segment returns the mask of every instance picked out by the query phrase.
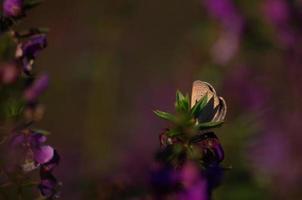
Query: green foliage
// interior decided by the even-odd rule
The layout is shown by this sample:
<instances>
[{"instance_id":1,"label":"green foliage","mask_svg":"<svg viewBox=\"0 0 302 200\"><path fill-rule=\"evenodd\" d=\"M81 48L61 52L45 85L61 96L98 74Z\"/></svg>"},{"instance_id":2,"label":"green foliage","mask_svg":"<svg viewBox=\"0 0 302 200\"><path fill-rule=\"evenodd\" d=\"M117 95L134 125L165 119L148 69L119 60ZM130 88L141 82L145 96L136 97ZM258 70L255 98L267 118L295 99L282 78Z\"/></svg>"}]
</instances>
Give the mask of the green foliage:
<instances>
[{"instance_id":1,"label":"green foliage","mask_svg":"<svg viewBox=\"0 0 302 200\"><path fill-rule=\"evenodd\" d=\"M203 108L204 108L208 101L208 95L206 95L192 107L191 112L194 117L197 118L200 114Z\"/></svg>"},{"instance_id":2,"label":"green foliage","mask_svg":"<svg viewBox=\"0 0 302 200\"><path fill-rule=\"evenodd\" d=\"M176 100L175 105L176 113L175 115L165 112L157 110L153 112L159 117L166 120L171 122L172 126L165 134L169 137L180 137L188 139L195 135L200 131L205 131L209 129L218 127L222 125L223 121L216 122L216 121L201 122L198 118L199 118L201 114L208 114L205 112L214 111L216 110L213 106L213 98L209 99L207 94L202 98L191 108L189 96L188 95L184 96L180 91L176 91ZM212 110L209 110L209 106L210 108Z\"/></svg>"},{"instance_id":3,"label":"green foliage","mask_svg":"<svg viewBox=\"0 0 302 200\"><path fill-rule=\"evenodd\" d=\"M41 129L37 129L33 128L32 130L35 132L46 136L46 135L50 135L51 133L49 131Z\"/></svg>"},{"instance_id":4,"label":"green foliage","mask_svg":"<svg viewBox=\"0 0 302 200\"><path fill-rule=\"evenodd\" d=\"M166 120L171 121L175 121L176 117L169 113L157 110L153 112L159 117Z\"/></svg>"},{"instance_id":5,"label":"green foliage","mask_svg":"<svg viewBox=\"0 0 302 200\"><path fill-rule=\"evenodd\" d=\"M188 112L190 108L189 97L188 95L184 96L180 91L177 91L176 94L176 98L175 107L178 112Z\"/></svg>"},{"instance_id":6,"label":"green foliage","mask_svg":"<svg viewBox=\"0 0 302 200\"><path fill-rule=\"evenodd\" d=\"M214 108L214 101L213 97L209 99L207 95L203 97L191 107L188 95L184 96L180 91L176 91L176 100L175 105L176 113L172 114L158 110L154 111L157 116L170 122L171 126L163 133L166 138L163 138L162 143L167 145L163 157L164 160L170 162L173 166L177 166L183 162L181 161L185 158L196 161L202 166L204 166L202 159L203 153L200 149L200 146L197 145L200 140L200 136L203 132L207 132L210 129L218 127L222 125L224 121L216 121L212 118L208 121L203 119L207 119L203 116L208 116L212 115L214 117L217 108Z\"/></svg>"},{"instance_id":7,"label":"green foliage","mask_svg":"<svg viewBox=\"0 0 302 200\"><path fill-rule=\"evenodd\" d=\"M204 130L206 129L220 127L224 122L222 121L216 122L212 121L214 122L209 122L201 123L197 125L199 131L200 130Z\"/></svg>"},{"instance_id":8,"label":"green foliage","mask_svg":"<svg viewBox=\"0 0 302 200\"><path fill-rule=\"evenodd\" d=\"M182 132L180 132L182 131L177 128L173 128L175 129L171 129L166 132L166 135L169 137L173 137L181 135Z\"/></svg>"},{"instance_id":9,"label":"green foliage","mask_svg":"<svg viewBox=\"0 0 302 200\"><path fill-rule=\"evenodd\" d=\"M0 88L0 119L5 121L11 119L16 120L20 117L21 117L25 106L25 102L22 97L23 93L25 80L23 79L18 80L18 81L11 85L2 85Z\"/></svg>"},{"instance_id":10,"label":"green foliage","mask_svg":"<svg viewBox=\"0 0 302 200\"><path fill-rule=\"evenodd\" d=\"M17 118L21 116L23 112L25 105L24 101L17 99L9 99L5 102L4 109L4 110L6 118Z\"/></svg>"}]
</instances>

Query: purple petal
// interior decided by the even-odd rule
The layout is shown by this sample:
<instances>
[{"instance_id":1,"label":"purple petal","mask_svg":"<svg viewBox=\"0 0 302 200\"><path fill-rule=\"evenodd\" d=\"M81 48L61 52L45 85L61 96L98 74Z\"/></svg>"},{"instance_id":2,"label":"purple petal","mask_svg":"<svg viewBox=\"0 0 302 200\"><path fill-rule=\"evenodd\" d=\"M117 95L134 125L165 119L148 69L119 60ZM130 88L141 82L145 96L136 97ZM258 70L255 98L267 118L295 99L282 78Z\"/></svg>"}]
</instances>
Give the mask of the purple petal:
<instances>
[{"instance_id":1,"label":"purple petal","mask_svg":"<svg viewBox=\"0 0 302 200\"><path fill-rule=\"evenodd\" d=\"M45 75L42 75L36 80L34 82L24 93L24 96L27 101L32 102L36 101L36 100L48 87L49 83L49 79L48 75L44 74Z\"/></svg>"},{"instance_id":2,"label":"purple petal","mask_svg":"<svg viewBox=\"0 0 302 200\"><path fill-rule=\"evenodd\" d=\"M30 140L31 145L35 147L39 146L45 142L46 142L47 138L45 135L37 133L35 133L31 135Z\"/></svg>"},{"instance_id":3,"label":"purple petal","mask_svg":"<svg viewBox=\"0 0 302 200\"><path fill-rule=\"evenodd\" d=\"M12 147L17 147L21 145L26 142L26 138L24 134L18 134L14 136L13 136L11 140L11 143L10 143Z\"/></svg>"},{"instance_id":4,"label":"purple petal","mask_svg":"<svg viewBox=\"0 0 302 200\"><path fill-rule=\"evenodd\" d=\"M28 57L33 59L37 56L38 52L39 52L47 46L47 39L45 34L38 34L40 35L35 35L33 36L28 40L21 45L22 54L24 57Z\"/></svg>"},{"instance_id":5,"label":"purple petal","mask_svg":"<svg viewBox=\"0 0 302 200\"><path fill-rule=\"evenodd\" d=\"M60 158L60 157L56 150L54 150L54 154L51 160L41 166L41 170L46 172L50 172L59 164Z\"/></svg>"},{"instance_id":6,"label":"purple petal","mask_svg":"<svg viewBox=\"0 0 302 200\"><path fill-rule=\"evenodd\" d=\"M3 3L3 12L5 16L10 17L17 17L22 14L23 0L5 0Z\"/></svg>"},{"instance_id":7,"label":"purple petal","mask_svg":"<svg viewBox=\"0 0 302 200\"><path fill-rule=\"evenodd\" d=\"M212 132L209 132L202 135L201 136L201 141L198 142L197 145L198 146L202 149L203 153L203 161L204 161L206 165L210 165L220 163L224 158L224 151L216 135Z\"/></svg>"},{"instance_id":8,"label":"purple petal","mask_svg":"<svg viewBox=\"0 0 302 200\"><path fill-rule=\"evenodd\" d=\"M54 149L51 147L47 145L34 149L34 158L37 163L42 164L46 163L51 160L54 155Z\"/></svg>"},{"instance_id":9,"label":"purple petal","mask_svg":"<svg viewBox=\"0 0 302 200\"><path fill-rule=\"evenodd\" d=\"M39 188L42 195L48 198L51 198L55 196L57 192L56 188L58 184L58 182L54 176L50 173L46 173L42 171L40 172L41 180L41 181L37 188Z\"/></svg>"},{"instance_id":10,"label":"purple petal","mask_svg":"<svg viewBox=\"0 0 302 200\"><path fill-rule=\"evenodd\" d=\"M208 200L210 199L208 193L207 188L207 184L205 180L200 180L200 181L188 188L183 192L179 194L179 200L189 200L187 199L194 200Z\"/></svg>"},{"instance_id":11,"label":"purple petal","mask_svg":"<svg viewBox=\"0 0 302 200\"><path fill-rule=\"evenodd\" d=\"M225 170L220 166L217 163L215 166L215 164L208 167L204 170L204 176L206 177L208 186L208 190L211 191L215 188L221 184L222 178L223 180Z\"/></svg>"},{"instance_id":12,"label":"purple petal","mask_svg":"<svg viewBox=\"0 0 302 200\"><path fill-rule=\"evenodd\" d=\"M195 184L197 182L198 182L201 177L200 172L197 165L193 162L187 161L181 170L180 175L181 173L181 179L183 184L185 188L188 188Z\"/></svg>"},{"instance_id":13,"label":"purple petal","mask_svg":"<svg viewBox=\"0 0 302 200\"><path fill-rule=\"evenodd\" d=\"M228 27L232 29L234 28L239 30L241 28L242 24L242 18L239 14L233 2L229 0L205 0L204 3L205 6L208 11L212 16L218 20L226 27Z\"/></svg>"},{"instance_id":14,"label":"purple petal","mask_svg":"<svg viewBox=\"0 0 302 200\"><path fill-rule=\"evenodd\" d=\"M267 0L263 2L263 10L265 15L270 22L276 25L282 24L283 23L287 23L289 16L290 15L288 6L285 0Z\"/></svg>"},{"instance_id":15,"label":"purple petal","mask_svg":"<svg viewBox=\"0 0 302 200\"><path fill-rule=\"evenodd\" d=\"M179 176L176 170L171 166L169 166L163 163L155 163L154 167L151 171L150 181L152 188L156 194L160 197L160 196L168 194L175 191L179 189L178 186L179 186L178 181L179 183Z\"/></svg>"},{"instance_id":16,"label":"purple petal","mask_svg":"<svg viewBox=\"0 0 302 200\"><path fill-rule=\"evenodd\" d=\"M31 37L26 41L18 45L16 52L16 57L20 59L24 69L25 73L29 73L31 70L34 60L40 51L47 47L47 39L45 34L39 34Z\"/></svg>"}]
</instances>

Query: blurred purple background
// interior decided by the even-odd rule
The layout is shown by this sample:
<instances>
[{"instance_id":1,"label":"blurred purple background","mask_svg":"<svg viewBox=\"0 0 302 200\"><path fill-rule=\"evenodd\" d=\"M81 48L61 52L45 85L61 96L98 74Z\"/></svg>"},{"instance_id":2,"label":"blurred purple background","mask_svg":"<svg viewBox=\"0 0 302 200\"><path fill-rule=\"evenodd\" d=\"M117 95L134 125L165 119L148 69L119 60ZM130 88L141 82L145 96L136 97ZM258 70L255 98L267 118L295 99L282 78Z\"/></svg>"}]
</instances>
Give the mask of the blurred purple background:
<instances>
[{"instance_id":1,"label":"blurred purple background","mask_svg":"<svg viewBox=\"0 0 302 200\"><path fill-rule=\"evenodd\" d=\"M176 88L189 94L193 80L199 79L210 82L226 100L228 105L228 112L225 126L217 131L226 152L225 166L232 166L232 170L228 171L224 183L215 193L215 199L231 200L242 199L269 199L296 200L301 199L302 160L299 154L302 144L300 131L302 71L301 66L302 60L301 37L302 3L298 1L274 0L255 1L215 0L170 0L162 1L114 0L65 1L53 0L44 3L32 11L20 27L37 26L46 26L50 27L49 40L49 47L37 58L36 67L40 72L49 72L51 79L50 87L42 101L47 107L45 119L38 125L53 133L50 139L52 144L57 147L62 156L62 162L56 173L63 183L62 199L108 199L110 190L121 191L130 185L133 190L144 188L155 152L159 145L158 135L166 124L154 116L151 110L158 109L172 111Z\"/></svg>"}]
</instances>

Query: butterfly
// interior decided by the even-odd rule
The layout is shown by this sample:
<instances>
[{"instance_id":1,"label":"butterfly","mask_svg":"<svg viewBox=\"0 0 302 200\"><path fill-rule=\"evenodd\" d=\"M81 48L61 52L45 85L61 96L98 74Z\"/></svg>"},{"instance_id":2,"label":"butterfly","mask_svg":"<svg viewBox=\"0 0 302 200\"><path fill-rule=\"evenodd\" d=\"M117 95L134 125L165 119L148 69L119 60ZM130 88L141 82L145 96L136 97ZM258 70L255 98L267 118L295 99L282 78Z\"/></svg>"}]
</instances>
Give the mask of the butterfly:
<instances>
[{"instance_id":1,"label":"butterfly","mask_svg":"<svg viewBox=\"0 0 302 200\"><path fill-rule=\"evenodd\" d=\"M195 104L206 96L207 102L206 106L203 109L198 117L198 122L215 122L224 121L226 115L227 109L226 102L223 97L218 96L215 90L211 84L198 80L193 82L192 92L191 99L191 106L192 108ZM196 136L192 138L192 143L194 143L203 149L203 161L205 165L210 165L214 163L220 163L224 158L224 152L222 147L217 136L216 136L214 132L206 132Z\"/></svg>"},{"instance_id":2,"label":"butterfly","mask_svg":"<svg viewBox=\"0 0 302 200\"><path fill-rule=\"evenodd\" d=\"M224 121L226 115L227 109L226 102L223 97L218 96L214 88L211 84L208 83L203 81L198 80L193 82L191 98L191 106L192 108L195 104L206 96L207 100L207 103L201 112L198 117L198 121L201 122L215 122Z\"/></svg>"}]
</instances>

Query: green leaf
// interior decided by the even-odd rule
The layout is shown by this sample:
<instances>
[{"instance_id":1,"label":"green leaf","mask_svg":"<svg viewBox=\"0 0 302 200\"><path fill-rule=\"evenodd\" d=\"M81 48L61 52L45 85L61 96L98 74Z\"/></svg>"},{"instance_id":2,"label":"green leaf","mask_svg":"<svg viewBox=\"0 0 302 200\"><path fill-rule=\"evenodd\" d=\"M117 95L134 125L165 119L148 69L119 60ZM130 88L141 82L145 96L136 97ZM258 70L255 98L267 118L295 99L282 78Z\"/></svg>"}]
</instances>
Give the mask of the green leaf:
<instances>
[{"instance_id":1,"label":"green leaf","mask_svg":"<svg viewBox=\"0 0 302 200\"><path fill-rule=\"evenodd\" d=\"M183 94L178 90L177 89L176 96L176 101L177 103L181 101L185 98Z\"/></svg>"},{"instance_id":2,"label":"green leaf","mask_svg":"<svg viewBox=\"0 0 302 200\"><path fill-rule=\"evenodd\" d=\"M5 109L5 111L6 117L11 118L15 118L21 116L23 112L25 105L26 104L22 101L15 99L9 99L6 103L4 107Z\"/></svg>"},{"instance_id":3,"label":"green leaf","mask_svg":"<svg viewBox=\"0 0 302 200\"><path fill-rule=\"evenodd\" d=\"M176 94L176 98L175 107L178 112L185 112L189 110L189 97L188 95L184 96L180 91L177 91Z\"/></svg>"},{"instance_id":4,"label":"green leaf","mask_svg":"<svg viewBox=\"0 0 302 200\"><path fill-rule=\"evenodd\" d=\"M157 110L153 112L157 115L157 116L161 118L169 121L173 121L174 122L176 118L175 116L169 113Z\"/></svg>"},{"instance_id":5,"label":"green leaf","mask_svg":"<svg viewBox=\"0 0 302 200\"><path fill-rule=\"evenodd\" d=\"M195 119L196 118L197 118L202 110L204 108L208 101L208 96L207 94L201 99L192 107L191 112Z\"/></svg>"},{"instance_id":6,"label":"green leaf","mask_svg":"<svg viewBox=\"0 0 302 200\"><path fill-rule=\"evenodd\" d=\"M173 152L176 156L180 154L185 150L182 145L178 144L177 144L173 146Z\"/></svg>"},{"instance_id":7,"label":"green leaf","mask_svg":"<svg viewBox=\"0 0 302 200\"><path fill-rule=\"evenodd\" d=\"M221 126L224 122L225 121L220 121L216 122L208 122L202 123L197 125L197 127L199 130L203 130L207 129L214 128Z\"/></svg>"},{"instance_id":8,"label":"green leaf","mask_svg":"<svg viewBox=\"0 0 302 200\"><path fill-rule=\"evenodd\" d=\"M51 133L49 131L40 129L31 129L35 132L43 135L50 135Z\"/></svg>"},{"instance_id":9,"label":"green leaf","mask_svg":"<svg viewBox=\"0 0 302 200\"><path fill-rule=\"evenodd\" d=\"M184 99L183 102L183 106L185 110L185 111L189 111L190 109L190 102L189 104L190 100L189 95L187 94Z\"/></svg>"},{"instance_id":10,"label":"green leaf","mask_svg":"<svg viewBox=\"0 0 302 200\"><path fill-rule=\"evenodd\" d=\"M171 129L165 133L168 135L166 136L171 137L178 136L182 134L182 132L174 128L175 129Z\"/></svg>"}]
</instances>

